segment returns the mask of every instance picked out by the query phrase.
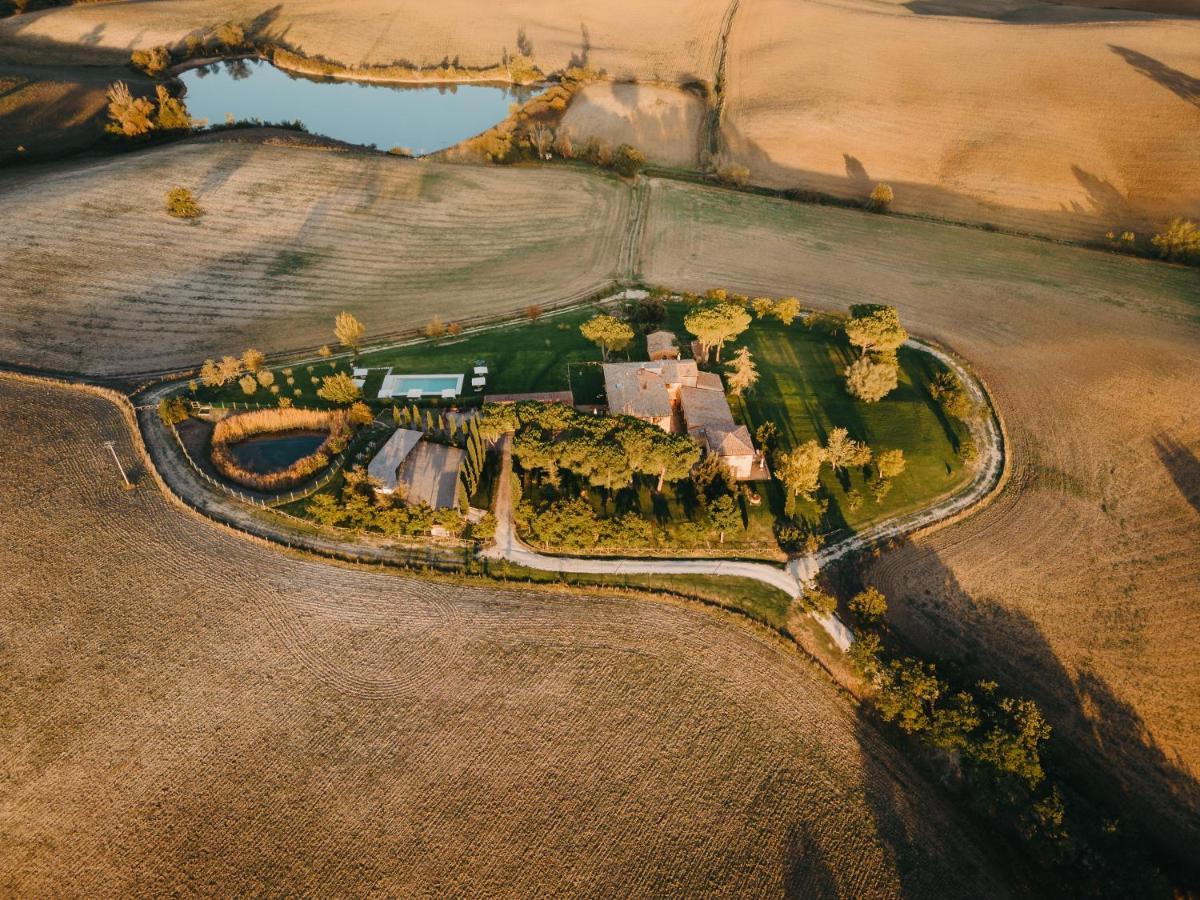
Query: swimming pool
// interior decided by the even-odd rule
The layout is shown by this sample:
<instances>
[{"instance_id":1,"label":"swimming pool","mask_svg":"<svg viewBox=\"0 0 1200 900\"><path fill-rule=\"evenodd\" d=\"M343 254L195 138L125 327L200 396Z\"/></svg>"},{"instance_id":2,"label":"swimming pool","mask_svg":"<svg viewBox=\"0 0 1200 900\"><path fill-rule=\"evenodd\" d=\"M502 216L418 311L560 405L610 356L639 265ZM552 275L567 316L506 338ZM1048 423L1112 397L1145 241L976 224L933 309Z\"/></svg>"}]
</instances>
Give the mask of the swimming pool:
<instances>
[{"instance_id":1,"label":"swimming pool","mask_svg":"<svg viewBox=\"0 0 1200 900\"><path fill-rule=\"evenodd\" d=\"M445 391L452 391L455 397L461 393L464 375L460 374L400 375L389 373L384 379L378 396L384 399L394 397L403 398L408 396L411 391L420 391L421 397L441 397Z\"/></svg>"}]
</instances>

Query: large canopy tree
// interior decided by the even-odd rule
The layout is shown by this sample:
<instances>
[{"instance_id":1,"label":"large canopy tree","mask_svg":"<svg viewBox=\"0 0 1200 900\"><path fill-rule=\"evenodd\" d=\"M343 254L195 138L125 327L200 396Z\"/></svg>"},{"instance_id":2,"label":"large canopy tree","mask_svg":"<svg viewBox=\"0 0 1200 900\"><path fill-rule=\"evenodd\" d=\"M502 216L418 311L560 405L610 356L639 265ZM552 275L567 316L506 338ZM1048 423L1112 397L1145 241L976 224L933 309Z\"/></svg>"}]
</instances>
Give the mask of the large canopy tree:
<instances>
[{"instance_id":1,"label":"large canopy tree","mask_svg":"<svg viewBox=\"0 0 1200 900\"><path fill-rule=\"evenodd\" d=\"M716 348L716 359L719 363L721 350L726 342L735 338L744 332L751 324L751 315L744 306L735 303L724 302L711 305L702 306L687 314L684 322L686 329L700 341L705 361L712 348Z\"/></svg>"},{"instance_id":2,"label":"large canopy tree","mask_svg":"<svg viewBox=\"0 0 1200 900\"><path fill-rule=\"evenodd\" d=\"M598 345L601 351L603 360L607 361L611 352L621 350L629 346L633 339L634 335L633 329L627 324L610 315L602 314L594 317L581 325L580 330L583 336L588 340Z\"/></svg>"},{"instance_id":3,"label":"large canopy tree","mask_svg":"<svg viewBox=\"0 0 1200 900\"><path fill-rule=\"evenodd\" d=\"M869 353L886 354L893 354L908 337L907 331L901 326L897 310L892 306L872 304L859 304L850 307L851 317L845 324L845 331L850 343L859 348L862 355Z\"/></svg>"}]
</instances>

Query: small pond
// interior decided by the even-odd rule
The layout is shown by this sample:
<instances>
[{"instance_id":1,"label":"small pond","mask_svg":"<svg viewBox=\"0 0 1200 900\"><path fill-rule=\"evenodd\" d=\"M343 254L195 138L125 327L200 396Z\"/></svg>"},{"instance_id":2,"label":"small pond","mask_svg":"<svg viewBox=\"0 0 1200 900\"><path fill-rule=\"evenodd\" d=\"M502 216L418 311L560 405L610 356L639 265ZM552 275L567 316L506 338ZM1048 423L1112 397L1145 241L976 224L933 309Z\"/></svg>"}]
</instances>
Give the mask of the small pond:
<instances>
[{"instance_id":1,"label":"small pond","mask_svg":"<svg viewBox=\"0 0 1200 900\"><path fill-rule=\"evenodd\" d=\"M507 117L510 105L530 96L537 88L484 85L393 85L310 78L287 73L262 60L233 60L188 70L179 76L186 86L186 103L191 116L219 126L231 115L236 120L260 120L266 123L301 121L309 132L352 143L377 146L381 151L401 146L419 155L443 149L488 129Z\"/></svg>"},{"instance_id":2,"label":"small pond","mask_svg":"<svg viewBox=\"0 0 1200 900\"><path fill-rule=\"evenodd\" d=\"M229 446L229 450L240 466L256 474L266 474L287 468L298 460L315 452L328 437L328 433L319 431L304 431L296 430L256 436Z\"/></svg>"}]
</instances>

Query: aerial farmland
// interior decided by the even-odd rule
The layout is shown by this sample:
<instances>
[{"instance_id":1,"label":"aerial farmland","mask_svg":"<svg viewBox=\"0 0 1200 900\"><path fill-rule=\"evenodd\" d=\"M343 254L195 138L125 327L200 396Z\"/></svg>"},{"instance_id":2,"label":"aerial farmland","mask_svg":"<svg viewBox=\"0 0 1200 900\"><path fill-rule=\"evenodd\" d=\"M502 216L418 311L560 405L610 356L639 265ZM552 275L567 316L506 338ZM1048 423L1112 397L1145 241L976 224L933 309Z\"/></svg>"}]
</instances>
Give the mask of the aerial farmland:
<instances>
[{"instance_id":1,"label":"aerial farmland","mask_svg":"<svg viewBox=\"0 0 1200 900\"><path fill-rule=\"evenodd\" d=\"M0 0L0 673L0 892L6 896L390 896L1189 897L1200 891L1200 321L1200 8L1190 0L919 0L751 0L609 4L286 0Z\"/></svg>"}]
</instances>

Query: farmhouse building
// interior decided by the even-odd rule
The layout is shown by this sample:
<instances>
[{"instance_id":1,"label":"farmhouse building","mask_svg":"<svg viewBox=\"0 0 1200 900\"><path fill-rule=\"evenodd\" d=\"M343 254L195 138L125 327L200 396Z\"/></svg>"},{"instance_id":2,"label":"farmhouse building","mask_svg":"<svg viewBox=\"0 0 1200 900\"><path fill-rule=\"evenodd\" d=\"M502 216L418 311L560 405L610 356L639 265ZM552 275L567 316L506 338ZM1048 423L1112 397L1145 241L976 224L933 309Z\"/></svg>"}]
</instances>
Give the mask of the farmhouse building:
<instances>
[{"instance_id":1,"label":"farmhouse building","mask_svg":"<svg viewBox=\"0 0 1200 900\"><path fill-rule=\"evenodd\" d=\"M457 506L458 475L465 455L461 449L425 441L423 432L406 429L397 429L377 452L368 465L367 474L378 482L377 491L390 495L401 489L408 504L424 503L435 509Z\"/></svg>"},{"instance_id":2,"label":"farmhouse building","mask_svg":"<svg viewBox=\"0 0 1200 900\"><path fill-rule=\"evenodd\" d=\"M397 429L388 439L369 462L367 472L370 477L378 482L377 490L382 493L394 493L399 483L399 469L404 462L423 437L423 432L405 429Z\"/></svg>"},{"instance_id":3,"label":"farmhouse building","mask_svg":"<svg viewBox=\"0 0 1200 900\"><path fill-rule=\"evenodd\" d=\"M755 450L748 430L734 421L720 377L713 373L699 371L694 360L663 359L642 363L609 363L602 366L610 413L634 416L670 432L687 432L709 452L719 456L739 479L746 480L766 477L766 472Z\"/></svg>"}]
</instances>

